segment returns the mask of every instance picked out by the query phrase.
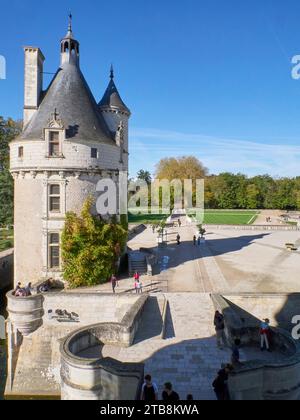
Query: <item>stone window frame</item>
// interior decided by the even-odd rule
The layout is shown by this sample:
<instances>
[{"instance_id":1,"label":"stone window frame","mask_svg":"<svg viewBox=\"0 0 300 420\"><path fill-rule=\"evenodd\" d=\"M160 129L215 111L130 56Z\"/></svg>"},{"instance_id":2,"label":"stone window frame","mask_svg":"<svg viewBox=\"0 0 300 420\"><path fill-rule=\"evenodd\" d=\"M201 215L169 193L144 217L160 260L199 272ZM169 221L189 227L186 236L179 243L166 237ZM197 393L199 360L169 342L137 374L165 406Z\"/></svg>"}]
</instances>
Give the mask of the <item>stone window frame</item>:
<instances>
[{"instance_id":1,"label":"stone window frame","mask_svg":"<svg viewBox=\"0 0 300 420\"><path fill-rule=\"evenodd\" d=\"M56 220L64 219L67 210L66 207L66 197L67 181L64 177L63 180L59 175L55 175L48 178L44 180L43 185L44 192L43 193L43 220ZM50 189L52 185L60 185L60 212L50 210Z\"/></svg>"},{"instance_id":2,"label":"stone window frame","mask_svg":"<svg viewBox=\"0 0 300 420\"><path fill-rule=\"evenodd\" d=\"M66 137L65 130L65 129L57 127L52 127L54 128L46 128L44 131L45 147L46 145L45 155L47 159L59 159L64 158L63 149L63 144ZM56 157L56 155L51 155L50 152L50 141L51 133L55 132L59 134L59 153Z\"/></svg>"},{"instance_id":3,"label":"stone window frame","mask_svg":"<svg viewBox=\"0 0 300 420\"><path fill-rule=\"evenodd\" d=\"M48 187L48 210L49 214L53 214L58 215L56 214L61 214L61 193L62 187L61 189L61 184L62 183L53 181L54 182L49 182ZM59 208L58 210L54 210L52 207L52 198L59 198ZM53 186L58 186L59 188L59 194L52 193L51 190Z\"/></svg>"},{"instance_id":4,"label":"stone window frame","mask_svg":"<svg viewBox=\"0 0 300 420\"><path fill-rule=\"evenodd\" d=\"M60 272L61 270L61 262L62 264L61 255L61 232L57 230L52 230L48 232L47 237L47 269L52 272ZM51 249L55 247L59 248L59 265L57 266L52 266L51 261L52 256L51 255ZM57 243L55 242L51 243L51 236L54 235L58 235L59 239Z\"/></svg>"}]
</instances>

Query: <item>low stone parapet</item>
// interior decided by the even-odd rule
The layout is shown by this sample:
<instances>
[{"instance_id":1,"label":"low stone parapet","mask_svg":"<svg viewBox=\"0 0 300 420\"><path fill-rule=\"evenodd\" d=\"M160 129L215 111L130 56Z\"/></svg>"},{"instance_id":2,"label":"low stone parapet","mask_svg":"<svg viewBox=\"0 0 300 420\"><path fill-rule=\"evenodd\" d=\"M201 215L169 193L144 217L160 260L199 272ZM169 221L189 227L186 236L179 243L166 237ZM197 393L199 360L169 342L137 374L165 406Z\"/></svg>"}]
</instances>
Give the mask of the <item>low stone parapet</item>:
<instances>
[{"instance_id":1,"label":"low stone parapet","mask_svg":"<svg viewBox=\"0 0 300 420\"><path fill-rule=\"evenodd\" d=\"M15 329L19 331L23 336L27 336L34 332L42 325L44 312L43 307L43 295L39 294L27 297L15 297L12 291L6 294L8 303L7 310L9 314L9 318Z\"/></svg>"},{"instance_id":2,"label":"low stone parapet","mask_svg":"<svg viewBox=\"0 0 300 420\"><path fill-rule=\"evenodd\" d=\"M143 378L144 370L143 364L136 364L122 363L112 359L102 357L101 350L104 345L110 345L122 347L127 347L131 345L133 341L141 319L144 306L148 298L147 296L142 296L125 315L121 323L103 323L83 328L72 333L62 341L60 349L61 355L61 384L62 400L69 400L75 399L86 400L132 400L137 399ZM80 356L82 353L92 351L92 357Z\"/></svg>"}]
</instances>

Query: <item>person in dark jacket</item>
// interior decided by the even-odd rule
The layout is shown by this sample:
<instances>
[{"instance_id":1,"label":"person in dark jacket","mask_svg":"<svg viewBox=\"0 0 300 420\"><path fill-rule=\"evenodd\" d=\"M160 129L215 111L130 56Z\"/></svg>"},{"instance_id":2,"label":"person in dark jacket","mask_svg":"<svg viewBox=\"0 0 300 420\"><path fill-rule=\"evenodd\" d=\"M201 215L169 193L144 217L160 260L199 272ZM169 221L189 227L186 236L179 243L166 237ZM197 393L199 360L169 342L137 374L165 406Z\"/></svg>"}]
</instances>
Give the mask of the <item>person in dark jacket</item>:
<instances>
[{"instance_id":1,"label":"person in dark jacket","mask_svg":"<svg viewBox=\"0 0 300 420\"><path fill-rule=\"evenodd\" d=\"M146 375L145 377L145 381L143 385L142 390L141 400L146 401L154 401L158 400L158 389L157 385L153 382L152 383L152 379L151 375Z\"/></svg>"},{"instance_id":2,"label":"person in dark jacket","mask_svg":"<svg viewBox=\"0 0 300 420\"><path fill-rule=\"evenodd\" d=\"M175 402L180 400L178 393L173 390L173 387L171 383L167 382L164 386L164 390L162 394L162 397L163 401Z\"/></svg>"},{"instance_id":3,"label":"person in dark jacket","mask_svg":"<svg viewBox=\"0 0 300 420\"><path fill-rule=\"evenodd\" d=\"M216 311L214 319L214 324L216 332L217 340L217 346L221 349L226 346L225 329L225 325L224 316L218 311Z\"/></svg>"},{"instance_id":4,"label":"person in dark jacket","mask_svg":"<svg viewBox=\"0 0 300 420\"><path fill-rule=\"evenodd\" d=\"M228 378L229 374L232 370L232 366L230 365L226 365L225 368L224 368L219 371L217 376L212 385L214 389L217 399L217 400L221 401L230 400L230 398L228 388Z\"/></svg>"}]
</instances>

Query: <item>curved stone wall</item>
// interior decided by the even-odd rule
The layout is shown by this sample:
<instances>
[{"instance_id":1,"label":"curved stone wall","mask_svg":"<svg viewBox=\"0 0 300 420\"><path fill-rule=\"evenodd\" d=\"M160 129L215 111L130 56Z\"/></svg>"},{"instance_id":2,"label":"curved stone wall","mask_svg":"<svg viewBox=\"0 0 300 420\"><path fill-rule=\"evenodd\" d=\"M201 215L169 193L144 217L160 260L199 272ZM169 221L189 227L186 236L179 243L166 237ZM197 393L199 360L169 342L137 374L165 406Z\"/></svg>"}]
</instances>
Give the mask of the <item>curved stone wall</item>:
<instances>
[{"instance_id":1,"label":"curved stone wall","mask_svg":"<svg viewBox=\"0 0 300 420\"><path fill-rule=\"evenodd\" d=\"M282 355L275 361L270 362L259 360L245 362L240 366L235 368L229 379L229 389L232 400L300 400L300 347L288 332L280 328L272 328L273 335L272 336L273 348ZM259 321L253 316L246 317L241 318L239 313L234 308L227 299L220 295L215 294L211 296L216 310L223 313L225 319L226 333L227 339L229 343L233 342L236 337L240 338L243 344L247 346L254 345L259 348Z\"/></svg>"},{"instance_id":2,"label":"curved stone wall","mask_svg":"<svg viewBox=\"0 0 300 420\"><path fill-rule=\"evenodd\" d=\"M112 400L136 400L138 396L143 378L144 370L144 366L140 364L122 363L112 359L102 357L102 349L103 345L111 345L125 347L130 346L133 340L140 321L145 303L148 297L143 295L124 317L121 323L103 323L83 328L72 333L61 343L60 351L61 353L61 395L63 400L103 400L107 399Z\"/></svg>"},{"instance_id":3,"label":"curved stone wall","mask_svg":"<svg viewBox=\"0 0 300 420\"><path fill-rule=\"evenodd\" d=\"M6 294L8 303L7 310L11 321L15 328L24 336L28 336L39 328L42 324L42 320L44 312L43 309L43 297L41 294L28 297L15 297L12 291Z\"/></svg>"}]
</instances>

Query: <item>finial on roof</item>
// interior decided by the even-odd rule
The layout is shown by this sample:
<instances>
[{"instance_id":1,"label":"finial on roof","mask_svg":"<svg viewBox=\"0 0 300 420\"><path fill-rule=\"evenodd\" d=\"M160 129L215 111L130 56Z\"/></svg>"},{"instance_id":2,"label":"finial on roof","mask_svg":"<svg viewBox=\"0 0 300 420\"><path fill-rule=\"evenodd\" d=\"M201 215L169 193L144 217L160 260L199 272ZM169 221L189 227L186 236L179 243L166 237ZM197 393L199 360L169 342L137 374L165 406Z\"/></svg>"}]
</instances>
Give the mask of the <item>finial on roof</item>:
<instances>
[{"instance_id":1,"label":"finial on roof","mask_svg":"<svg viewBox=\"0 0 300 420\"><path fill-rule=\"evenodd\" d=\"M113 79L114 79L114 71L113 64L111 64L110 73L110 78Z\"/></svg>"},{"instance_id":2,"label":"finial on roof","mask_svg":"<svg viewBox=\"0 0 300 420\"><path fill-rule=\"evenodd\" d=\"M72 17L73 19L72 14L70 11L69 16L69 21L68 28L68 32L71 32L72 34Z\"/></svg>"}]
</instances>

